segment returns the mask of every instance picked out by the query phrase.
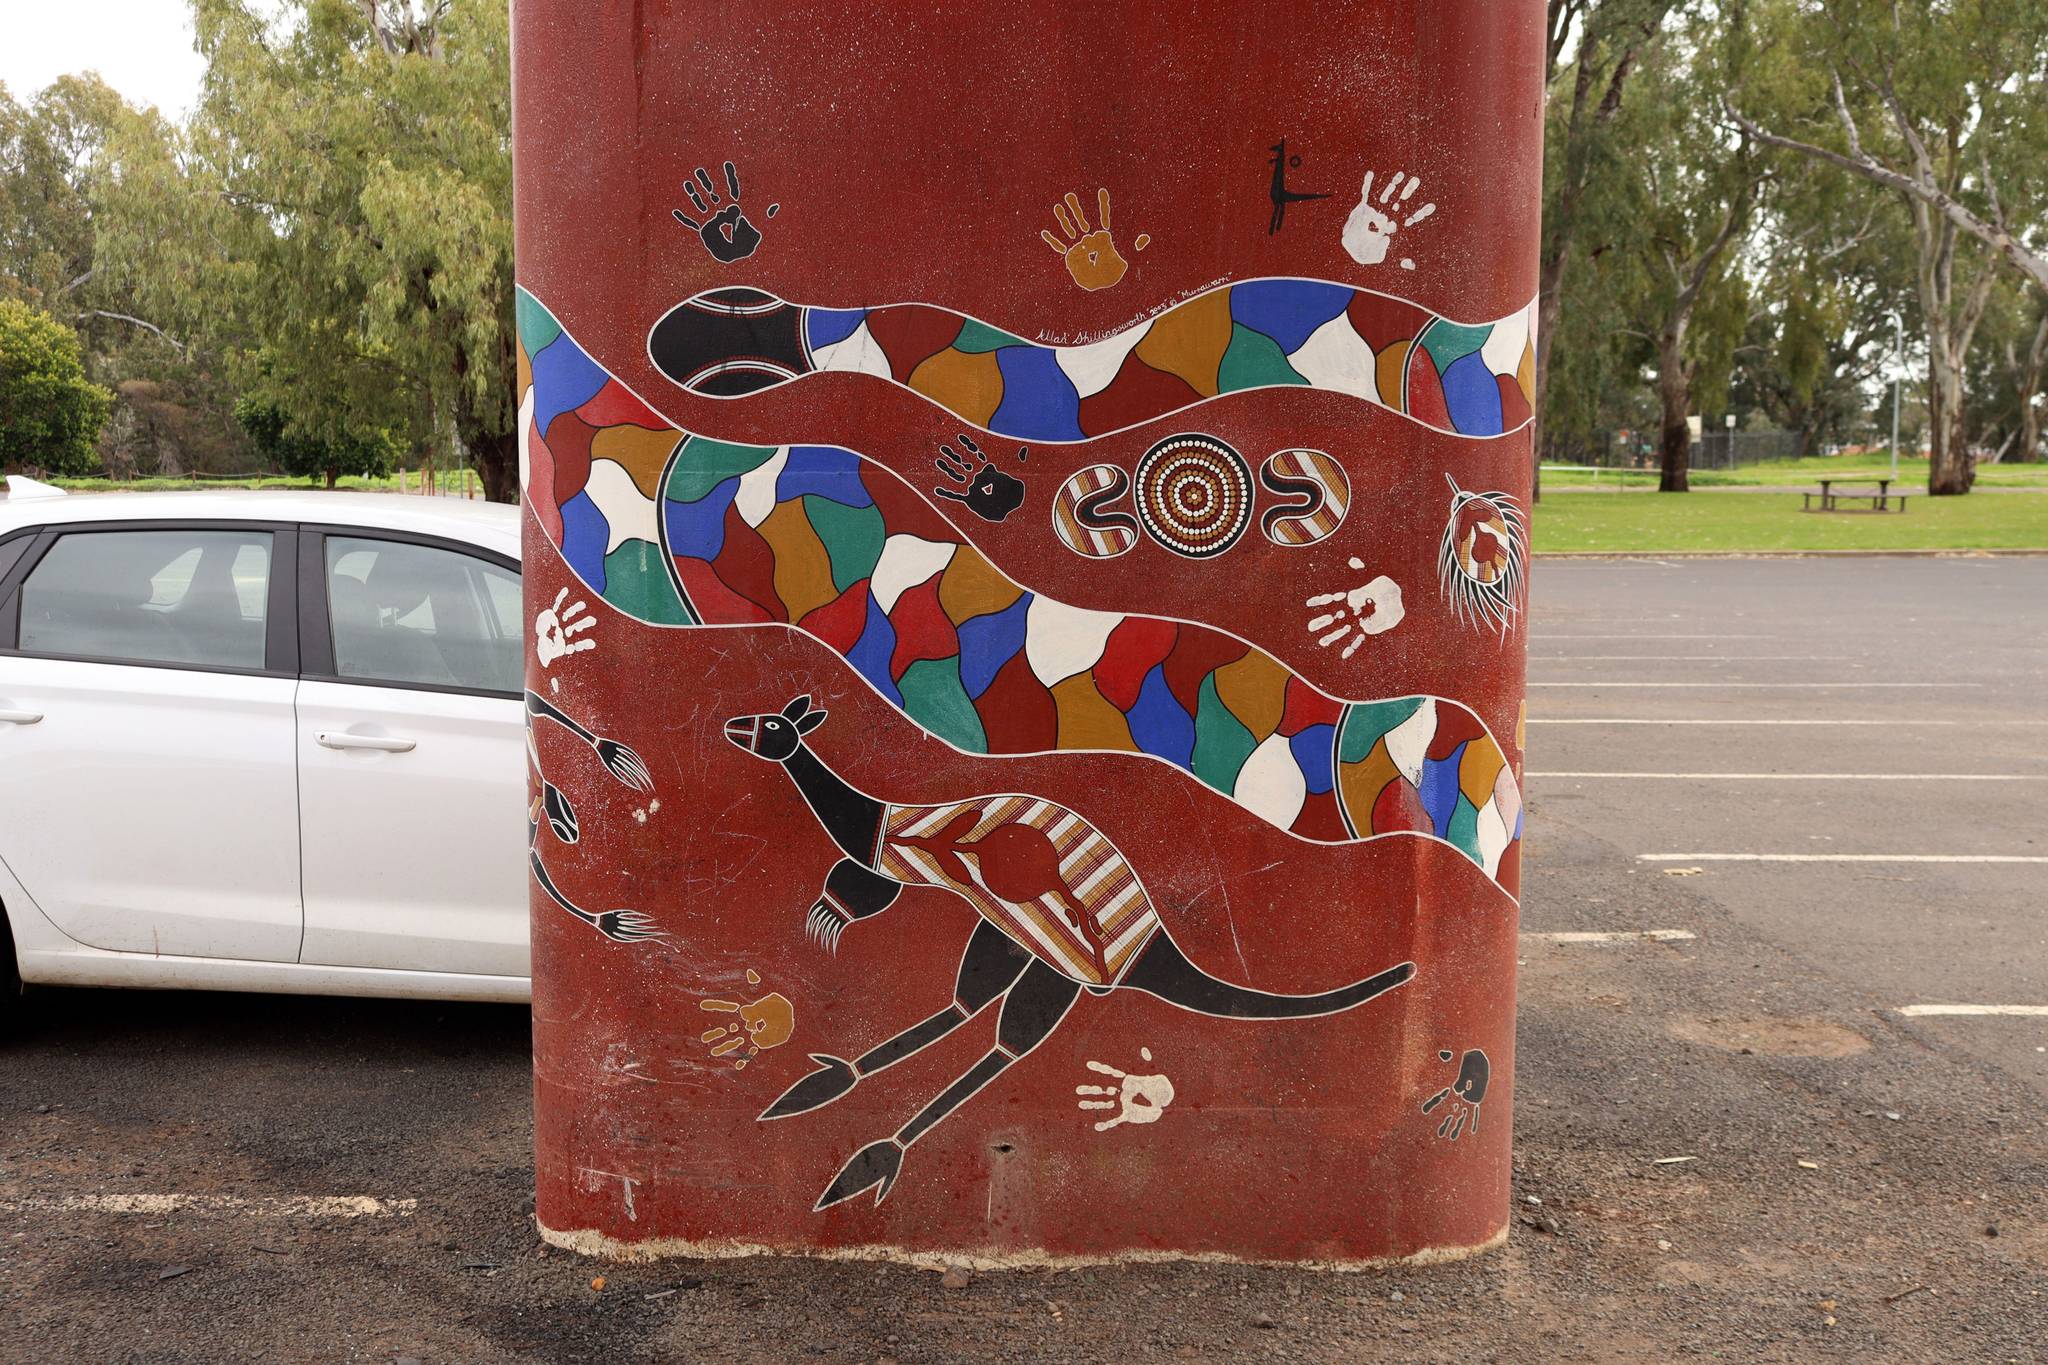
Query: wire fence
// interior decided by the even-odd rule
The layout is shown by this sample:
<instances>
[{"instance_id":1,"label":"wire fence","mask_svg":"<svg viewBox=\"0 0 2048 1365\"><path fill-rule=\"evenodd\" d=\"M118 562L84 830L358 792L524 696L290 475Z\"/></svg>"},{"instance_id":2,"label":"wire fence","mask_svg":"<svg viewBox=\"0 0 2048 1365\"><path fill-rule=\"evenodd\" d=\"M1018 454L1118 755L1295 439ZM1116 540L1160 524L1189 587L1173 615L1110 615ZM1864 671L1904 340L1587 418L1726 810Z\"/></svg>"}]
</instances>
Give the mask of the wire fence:
<instances>
[{"instance_id":1,"label":"wire fence","mask_svg":"<svg viewBox=\"0 0 2048 1365\"><path fill-rule=\"evenodd\" d=\"M1568 436L1557 435L1548 440L1544 463L1613 469L1658 469L1660 462L1659 434L1655 430L1642 431L1623 429ZM1708 431L1692 442L1689 464L1694 469L1731 470L1747 465L1798 458L1801 454L1800 433L1788 430L1732 431Z\"/></svg>"}]
</instances>

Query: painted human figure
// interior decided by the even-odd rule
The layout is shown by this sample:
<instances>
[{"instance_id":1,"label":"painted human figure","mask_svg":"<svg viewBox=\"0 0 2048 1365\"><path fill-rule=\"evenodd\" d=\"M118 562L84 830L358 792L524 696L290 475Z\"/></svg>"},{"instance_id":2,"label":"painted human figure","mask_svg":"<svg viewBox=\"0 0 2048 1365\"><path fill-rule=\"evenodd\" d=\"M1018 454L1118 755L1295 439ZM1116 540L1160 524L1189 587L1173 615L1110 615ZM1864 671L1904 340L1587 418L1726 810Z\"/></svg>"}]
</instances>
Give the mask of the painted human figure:
<instances>
[{"instance_id":1,"label":"painted human figure","mask_svg":"<svg viewBox=\"0 0 2048 1365\"><path fill-rule=\"evenodd\" d=\"M1166 931L1152 901L1119 850L1081 816L1046 800L1020 795L988 796L929 807L886 803L853 787L814 754L803 739L827 717L802 695L777 712L733 718L723 729L734 746L782 767L843 856L831 869L806 918L811 937L832 949L849 926L887 911L907 886L940 886L967 901L981 916L960 959L952 1002L935 1014L850 1060L814 1053L819 1068L795 1084L760 1116L771 1121L814 1110L849 1093L861 1080L922 1050L998 1002L995 1046L892 1136L870 1144L852 1157L816 1202L821 1210L873 1189L877 1204L888 1194L912 1145L1054 1032L1084 989L1099 996L1116 989L1137 989L1195 1013L1224 1018L1283 1019L1323 1016L1354 1008L1409 981L1416 968L1408 961L1336 990L1310 995L1279 995L1240 987L1209 975L1187 959Z\"/></svg>"},{"instance_id":2,"label":"painted human figure","mask_svg":"<svg viewBox=\"0 0 2048 1365\"><path fill-rule=\"evenodd\" d=\"M1273 154L1270 164L1273 169L1269 194L1273 207L1269 223L1269 235L1275 235L1283 226L1288 204L1332 197L1328 192L1318 193L1289 191L1286 184L1286 172L1290 167L1299 168L1300 156L1289 158L1286 151L1286 142L1284 138L1270 149Z\"/></svg>"}]
</instances>

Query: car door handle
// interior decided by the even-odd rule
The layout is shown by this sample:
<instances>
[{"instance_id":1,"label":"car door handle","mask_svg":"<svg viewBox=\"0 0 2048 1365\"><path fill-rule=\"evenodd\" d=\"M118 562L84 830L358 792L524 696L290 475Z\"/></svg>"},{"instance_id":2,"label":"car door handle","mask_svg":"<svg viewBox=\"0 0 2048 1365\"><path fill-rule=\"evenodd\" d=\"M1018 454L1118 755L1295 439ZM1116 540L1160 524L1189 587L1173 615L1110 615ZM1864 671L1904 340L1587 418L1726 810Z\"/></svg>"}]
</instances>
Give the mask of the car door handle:
<instances>
[{"instance_id":1,"label":"car door handle","mask_svg":"<svg viewBox=\"0 0 2048 1365\"><path fill-rule=\"evenodd\" d=\"M335 732L319 732L316 736L317 743L324 747L335 750L369 750L396 753L410 752L417 747L414 740L392 737Z\"/></svg>"},{"instance_id":2,"label":"car door handle","mask_svg":"<svg viewBox=\"0 0 2048 1365\"><path fill-rule=\"evenodd\" d=\"M11 709L0 709L0 723L20 725L26 726L40 723L44 718L43 713Z\"/></svg>"}]
</instances>

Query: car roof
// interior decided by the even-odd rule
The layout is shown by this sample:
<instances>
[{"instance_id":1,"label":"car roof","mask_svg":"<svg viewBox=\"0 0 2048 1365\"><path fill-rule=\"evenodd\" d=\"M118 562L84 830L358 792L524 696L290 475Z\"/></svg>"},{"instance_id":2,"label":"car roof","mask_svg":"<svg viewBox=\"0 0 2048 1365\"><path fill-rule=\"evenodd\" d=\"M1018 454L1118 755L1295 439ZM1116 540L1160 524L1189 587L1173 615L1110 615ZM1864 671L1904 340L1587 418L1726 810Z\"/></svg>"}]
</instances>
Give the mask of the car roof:
<instances>
[{"instance_id":1,"label":"car roof","mask_svg":"<svg viewBox=\"0 0 2048 1365\"><path fill-rule=\"evenodd\" d=\"M68 523L137 520L244 520L339 525L431 535L470 543L517 558L519 554L520 516L518 506L475 500L411 495L300 490L203 490L186 492L98 493L0 498L0 534L23 527Z\"/></svg>"}]
</instances>

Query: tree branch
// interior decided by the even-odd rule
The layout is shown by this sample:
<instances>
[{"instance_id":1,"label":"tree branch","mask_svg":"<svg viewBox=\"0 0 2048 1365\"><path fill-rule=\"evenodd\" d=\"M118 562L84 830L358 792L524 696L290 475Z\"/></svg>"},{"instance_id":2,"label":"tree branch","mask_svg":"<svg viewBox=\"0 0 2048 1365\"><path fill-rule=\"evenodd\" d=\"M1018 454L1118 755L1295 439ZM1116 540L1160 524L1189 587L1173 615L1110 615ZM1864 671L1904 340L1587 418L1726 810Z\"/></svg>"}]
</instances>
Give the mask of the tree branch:
<instances>
[{"instance_id":1,"label":"tree branch","mask_svg":"<svg viewBox=\"0 0 2048 1365\"><path fill-rule=\"evenodd\" d=\"M188 347L153 323L130 315L104 310L89 310L76 315L74 320L79 321L96 318L123 322L152 333L181 353L185 353Z\"/></svg>"},{"instance_id":2,"label":"tree branch","mask_svg":"<svg viewBox=\"0 0 2048 1365\"><path fill-rule=\"evenodd\" d=\"M1970 234L1999 255L2043 291L2048 294L2048 258L2034 252L2010 232L1984 220L1932 181L1932 166L1928 165L1929 179L1923 182L1886 166L1860 150L1860 144L1851 143L1858 155L1850 156L1817 145L1765 131L1724 99L1722 109L1743 132L1762 144L1789 150L1850 172L1873 183L1896 189L1912 202L1940 213L1952 226Z\"/></svg>"}]
</instances>

